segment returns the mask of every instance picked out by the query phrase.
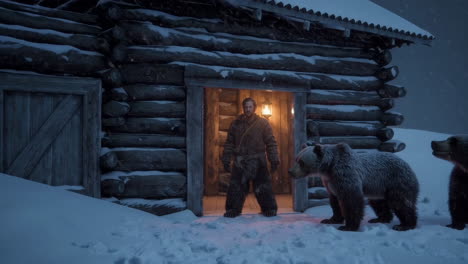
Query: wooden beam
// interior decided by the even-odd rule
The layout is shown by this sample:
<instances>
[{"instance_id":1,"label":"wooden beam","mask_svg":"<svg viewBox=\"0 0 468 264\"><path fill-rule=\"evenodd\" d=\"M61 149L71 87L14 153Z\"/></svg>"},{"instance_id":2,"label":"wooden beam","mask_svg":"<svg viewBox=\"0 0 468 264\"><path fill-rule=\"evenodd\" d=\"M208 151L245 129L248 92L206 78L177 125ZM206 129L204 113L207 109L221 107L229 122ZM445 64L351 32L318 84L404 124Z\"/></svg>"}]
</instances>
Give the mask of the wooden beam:
<instances>
[{"instance_id":1,"label":"wooden beam","mask_svg":"<svg viewBox=\"0 0 468 264\"><path fill-rule=\"evenodd\" d=\"M261 54L253 55L216 51L205 51L195 48L172 46L133 46L124 48L119 46L114 49L113 56L114 60L123 63L167 63L176 61L198 63L196 64L212 65L258 69L263 69L293 71L323 73L357 76L371 76L380 71L380 67L372 60L346 58L315 56L306 56L290 53Z\"/></svg>"},{"instance_id":2,"label":"wooden beam","mask_svg":"<svg viewBox=\"0 0 468 264\"><path fill-rule=\"evenodd\" d=\"M133 84L135 85L129 85L121 87L128 93L129 100L134 101L164 100L177 101L181 101L185 100L186 96L185 89L183 86L159 85Z\"/></svg>"},{"instance_id":3,"label":"wooden beam","mask_svg":"<svg viewBox=\"0 0 468 264\"><path fill-rule=\"evenodd\" d=\"M125 124L121 126L113 126L108 128L109 130L114 132L131 133L154 133L158 134L179 135L185 135L186 131L185 120L180 118L146 118L134 117L130 117L125 119Z\"/></svg>"},{"instance_id":4,"label":"wooden beam","mask_svg":"<svg viewBox=\"0 0 468 264\"><path fill-rule=\"evenodd\" d=\"M20 11L17 11L0 7L0 23L18 25L26 27L41 29L50 29L62 32L69 33L84 34L93 35L97 35L103 30L99 27L94 25L90 25L79 23L73 21L60 18L61 19L42 15L38 15Z\"/></svg>"},{"instance_id":5,"label":"wooden beam","mask_svg":"<svg viewBox=\"0 0 468 264\"><path fill-rule=\"evenodd\" d=\"M306 94L302 93L294 93L294 133L294 151L296 155L300 152L302 148L302 144L307 141L306 124ZM294 211L301 212L308 208L307 182L307 178L300 179L293 179L292 185L293 193L293 207Z\"/></svg>"},{"instance_id":6,"label":"wooden beam","mask_svg":"<svg viewBox=\"0 0 468 264\"><path fill-rule=\"evenodd\" d=\"M204 118L204 96L203 87L195 86L191 86L189 82L187 82L187 109L192 109L186 113L187 127L187 197L187 208L192 211L196 216L203 216L203 201L204 177L204 159L203 155L204 139L203 134Z\"/></svg>"},{"instance_id":7,"label":"wooden beam","mask_svg":"<svg viewBox=\"0 0 468 264\"><path fill-rule=\"evenodd\" d=\"M115 167L102 168L105 169L119 171L150 171L154 170L163 171L185 171L187 167L185 162L186 158L184 151L177 149L169 149L163 148L159 149L141 148L115 148L110 150L117 156L118 161Z\"/></svg>"},{"instance_id":8,"label":"wooden beam","mask_svg":"<svg viewBox=\"0 0 468 264\"><path fill-rule=\"evenodd\" d=\"M48 8L41 6L28 5L6 0L0 1L0 6L7 9L25 12L43 16L48 17L54 17L91 25L98 25L98 16L90 14L85 13L71 12L59 10L52 8Z\"/></svg>"},{"instance_id":9,"label":"wooden beam","mask_svg":"<svg viewBox=\"0 0 468 264\"><path fill-rule=\"evenodd\" d=\"M130 111L128 112L128 116L143 117L166 117L181 118L185 117L186 110L185 107L185 103L181 102L167 101L135 101L133 102L129 102L130 107Z\"/></svg>"},{"instance_id":10,"label":"wooden beam","mask_svg":"<svg viewBox=\"0 0 468 264\"><path fill-rule=\"evenodd\" d=\"M329 137L322 137L321 135L319 143L324 144L333 144L344 143L348 144L351 148L362 149L378 149L382 142L378 139L378 138L370 136L351 136Z\"/></svg>"},{"instance_id":11,"label":"wooden beam","mask_svg":"<svg viewBox=\"0 0 468 264\"><path fill-rule=\"evenodd\" d=\"M199 31L174 29L161 27L149 23L135 22L121 22L113 30L115 38L121 41L125 41L133 45L154 45L177 46L191 47L209 51L227 51L235 53L249 54L288 53L294 53L307 56L344 57L370 59L374 59L375 53L364 49L323 46L310 44L278 41L270 39L248 39L234 35L225 34L203 33Z\"/></svg>"},{"instance_id":12,"label":"wooden beam","mask_svg":"<svg viewBox=\"0 0 468 264\"><path fill-rule=\"evenodd\" d=\"M318 90L314 89L309 92L307 99L307 104L315 104L338 105L338 104L345 105L371 105L378 106L383 112L392 108L394 104L392 99L385 98L383 99L377 92L373 91L361 91L339 90Z\"/></svg>"},{"instance_id":13,"label":"wooden beam","mask_svg":"<svg viewBox=\"0 0 468 264\"><path fill-rule=\"evenodd\" d=\"M102 139L102 143L103 147L115 148L120 147L143 147L166 148L177 148L181 149L185 148L185 136L175 136L160 134L152 134L118 133L107 133Z\"/></svg>"},{"instance_id":14,"label":"wooden beam","mask_svg":"<svg viewBox=\"0 0 468 264\"><path fill-rule=\"evenodd\" d=\"M147 172L133 172L129 173L119 172L112 172L101 176L103 179L101 183L103 185L108 187L102 189L103 196L123 198L154 198L158 199L177 198L185 198L187 187L186 183L187 179L182 173L172 172L149 171Z\"/></svg>"},{"instance_id":15,"label":"wooden beam","mask_svg":"<svg viewBox=\"0 0 468 264\"><path fill-rule=\"evenodd\" d=\"M364 122L342 121L316 121L308 120L307 122L308 134L311 136L375 136L382 141L386 141L391 139L394 134L393 130L385 127L382 123L377 121L371 122Z\"/></svg>"},{"instance_id":16,"label":"wooden beam","mask_svg":"<svg viewBox=\"0 0 468 264\"><path fill-rule=\"evenodd\" d=\"M168 65L146 64L130 64L121 66L120 72L122 77L122 81L126 84L159 84L180 85L184 85L184 67L177 65Z\"/></svg>"},{"instance_id":17,"label":"wooden beam","mask_svg":"<svg viewBox=\"0 0 468 264\"><path fill-rule=\"evenodd\" d=\"M32 42L63 45L69 45L80 49L92 51L96 51L107 54L110 53L110 46L106 39L90 35L80 34L64 33L48 29L34 29L17 25L0 24L0 35L7 36Z\"/></svg>"},{"instance_id":18,"label":"wooden beam","mask_svg":"<svg viewBox=\"0 0 468 264\"><path fill-rule=\"evenodd\" d=\"M214 80L219 80L219 86L210 86L213 87L223 87L222 82L226 85L232 82L243 82L245 86L254 89L268 89L281 90L281 87L289 87L284 90L289 92L301 90L315 89L336 90L346 90L369 91L376 90L382 86L382 81L372 76L352 76L311 73L272 70L263 70L214 66L210 66L187 63L181 63L185 68L185 76L192 79L197 80L199 84L210 82ZM242 87L231 87L234 88L244 88Z\"/></svg>"},{"instance_id":19,"label":"wooden beam","mask_svg":"<svg viewBox=\"0 0 468 264\"><path fill-rule=\"evenodd\" d=\"M99 53L90 51L84 51L70 46L39 43L35 43L6 36L0 38L0 68L32 71L42 73L66 73L81 76L97 76L99 71L109 68L106 57Z\"/></svg>"},{"instance_id":20,"label":"wooden beam","mask_svg":"<svg viewBox=\"0 0 468 264\"><path fill-rule=\"evenodd\" d=\"M220 163L219 154L219 122L218 122L221 109L219 100L220 100L218 89L214 88L212 89L205 89L205 95L204 99L207 104L205 104L205 109L204 120L206 121L204 125L204 135L207 140L204 143L204 193L207 195L218 195L218 185L219 177L218 168Z\"/></svg>"}]
</instances>

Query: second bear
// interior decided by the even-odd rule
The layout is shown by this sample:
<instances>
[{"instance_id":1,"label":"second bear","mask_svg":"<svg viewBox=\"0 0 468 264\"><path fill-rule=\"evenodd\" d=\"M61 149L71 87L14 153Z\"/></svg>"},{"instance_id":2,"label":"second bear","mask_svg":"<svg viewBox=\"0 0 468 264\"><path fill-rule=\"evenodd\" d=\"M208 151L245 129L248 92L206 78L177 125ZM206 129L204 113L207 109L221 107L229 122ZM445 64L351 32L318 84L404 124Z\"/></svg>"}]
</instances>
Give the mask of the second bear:
<instances>
[{"instance_id":1,"label":"second bear","mask_svg":"<svg viewBox=\"0 0 468 264\"><path fill-rule=\"evenodd\" d=\"M330 197L330 203L334 215L329 219L325 219L321 223L330 224L337 224L345 222L344 226L339 227L340 230L349 231L357 231L364 216L365 197L369 198L369 204L376 213L377 218L369 220L370 223L388 223L392 221L393 213L400 219L400 224L393 226L393 230L402 231L416 228L417 222L417 210L416 205L419 192L419 184L415 174L408 164L394 154L382 152L358 153L354 151L346 144L339 144L335 145L319 145L304 148L298 155L295 166L289 170L290 175L295 178L310 176L316 176L321 177L323 184L328 190Z\"/></svg>"},{"instance_id":2,"label":"second bear","mask_svg":"<svg viewBox=\"0 0 468 264\"><path fill-rule=\"evenodd\" d=\"M433 151L433 155L437 157L451 162L455 165L450 175L449 192L449 208L452 220L452 223L446 226L454 229L463 230L468 222L468 135L451 136L447 140L441 141L433 141L431 144Z\"/></svg>"}]
</instances>

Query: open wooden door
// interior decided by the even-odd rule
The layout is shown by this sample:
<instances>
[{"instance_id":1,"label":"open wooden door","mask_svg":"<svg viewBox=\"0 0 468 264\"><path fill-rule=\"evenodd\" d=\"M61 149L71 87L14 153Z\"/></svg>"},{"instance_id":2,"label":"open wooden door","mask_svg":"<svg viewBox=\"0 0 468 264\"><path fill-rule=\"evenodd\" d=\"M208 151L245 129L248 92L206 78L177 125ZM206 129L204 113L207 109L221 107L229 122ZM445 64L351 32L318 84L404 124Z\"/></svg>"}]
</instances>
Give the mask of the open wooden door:
<instances>
[{"instance_id":1,"label":"open wooden door","mask_svg":"<svg viewBox=\"0 0 468 264\"><path fill-rule=\"evenodd\" d=\"M291 167L294 160L294 135L293 131L294 117L292 113L293 99L293 93L272 91L207 88L205 90L205 123L204 172L204 195L218 195L226 192L231 174L224 172L222 164L220 160L223 150L223 146L227 136L227 132L231 123L238 115L242 113L242 100L248 97L252 97L257 103L257 114L261 116L261 106L267 99L272 103L273 113L269 120L273 130L278 146L279 155L281 163L279 168L272 176L273 189L276 194L291 194L291 182L287 171Z\"/></svg>"},{"instance_id":2,"label":"open wooden door","mask_svg":"<svg viewBox=\"0 0 468 264\"><path fill-rule=\"evenodd\" d=\"M0 136L0 172L55 186L59 185L82 186L85 194L96 197L100 197L100 176L98 166L98 160L100 148L100 139L101 85L100 80L88 78L60 77L39 75L4 73L0 72Z\"/></svg>"}]
</instances>

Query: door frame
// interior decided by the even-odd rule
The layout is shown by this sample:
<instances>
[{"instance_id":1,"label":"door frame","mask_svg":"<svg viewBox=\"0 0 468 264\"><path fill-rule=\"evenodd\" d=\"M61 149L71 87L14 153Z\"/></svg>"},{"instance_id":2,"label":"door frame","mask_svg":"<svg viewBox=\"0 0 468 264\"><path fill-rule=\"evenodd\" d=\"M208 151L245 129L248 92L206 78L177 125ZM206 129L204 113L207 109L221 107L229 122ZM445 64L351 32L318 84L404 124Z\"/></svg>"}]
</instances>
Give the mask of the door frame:
<instances>
[{"instance_id":1,"label":"door frame","mask_svg":"<svg viewBox=\"0 0 468 264\"><path fill-rule=\"evenodd\" d=\"M269 83L260 83L242 80L225 79L225 80L206 78L196 78L188 65L185 70L185 75L184 79L186 88L186 132L187 166L187 209L191 210L196 216L203 216L204 169L204 88L210 88L233 89L249 89L281 91L293 93L294 117L293 137L294 143L294 152L298 153L307 139L306 128L306 108L307 94L311 88L307 86L302 87L294 86L276 85ZM308 200L307 193L307 178L298 179L292 180L293 210L299 212L303 212L307 207Z\"/></svg>"}]
</instances>

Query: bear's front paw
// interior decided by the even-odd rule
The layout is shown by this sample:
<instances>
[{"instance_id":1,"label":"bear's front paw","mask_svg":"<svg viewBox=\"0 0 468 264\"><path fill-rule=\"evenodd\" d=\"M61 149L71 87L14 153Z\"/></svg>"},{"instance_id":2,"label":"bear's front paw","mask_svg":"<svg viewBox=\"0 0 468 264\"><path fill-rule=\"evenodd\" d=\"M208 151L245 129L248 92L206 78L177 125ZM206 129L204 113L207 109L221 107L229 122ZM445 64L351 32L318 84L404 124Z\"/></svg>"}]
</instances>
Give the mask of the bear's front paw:
<instances>
[{"instance_id":1,"label":"bear's front paw","mask_svg":"<svg viewBox=\"0 0 468 264\"><path fill-rule=\"evenodd\" d=\"M359 228L357 227L347 226L346 225L338 227L338 230L343 231L358 231Z\"/></svg>"},{"instance_id":2,"label":"bear's front paw","mask_svg":"<svg viewBox=\"0 0 468 264\"><path fill-rule=\"evenodd\" d=\"M463 223L453 223L445 226L447 227L458 230L463 230L465 228L465 224Z\"/></svg>"},{"instance_id":3,"label":"bear's front paw","mask_svg":"<svg viewBox=\"0 0 468 264\"><path fill-rule=\"evenodd\" d=\"M323 224L342 224L344 221L344 219L339 218L335 218L333 217L329 219L325 219L320 222Z\"/></svg>"},{"instance_id":4,"label":"bear's front paw","mask_svg":"<svg viewBox=\"0 0 468 264\"><path fill-rule=\"evenodd\" d=\"M398 225L397 225L396 225L392 227L393 230L398 231L406 231L412 229L416 228L415 227L415 226Z\"/></svg>"}]
</instances>

